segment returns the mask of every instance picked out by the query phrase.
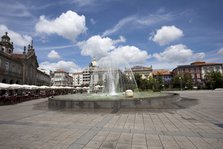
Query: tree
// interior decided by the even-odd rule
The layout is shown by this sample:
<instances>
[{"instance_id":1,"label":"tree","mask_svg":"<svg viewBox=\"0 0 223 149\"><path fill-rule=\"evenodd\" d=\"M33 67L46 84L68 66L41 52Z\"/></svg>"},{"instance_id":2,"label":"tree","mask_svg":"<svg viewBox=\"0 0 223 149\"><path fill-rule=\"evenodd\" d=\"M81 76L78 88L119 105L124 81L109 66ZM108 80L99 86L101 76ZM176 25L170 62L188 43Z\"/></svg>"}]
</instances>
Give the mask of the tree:
<instances>
[{"instance_id":1,"label":"tree","mask_svg":"<svg viewBox=\"0 0 223 149\"><path fill-rule=\"evenodd\" d=\"M154 89L155 79L154 79L151 77L148 78L150 79L142 79L141 75L137 74L133 75L135 76L135 79L139 89L142 90Z\"/></svg>"},{"instance_id":2,"label":"tree","mask_svg":"<svg viewBox=\"0 0 223 149\"><path fill-rule=\"evenodd\" d=\"M141 75L139 74L134 74L135 79L138 87L140 90L141 84L142 80L141 82L142 78L141 80Z\"/></svg>"},{"instance_id":3,"label":"tree","mask_svg":"<svg viewBox=\"0 0 223 149\"><path fill-rule=\"evenodd\" d=\"M193 80L191 76L191 74L187 73L186 72L183 76L183 84L184 82L183 86L188 89L192 89L193 87Z\"/></svg>"},{"instance_id":4,"label":"tree","mask_svg":"<svg viewBox=\"0 0 223 149\"><path fill-rule=\"evenodd\" d=\"M212 71L210 72L208 72L205 76L205 84L207 88L212 89L219 88L223 88L223 76L220 72Z\"/></svg>"},{"instance_id":5,"label":"tree","mask_svg":"<svg viewBox=\"0 0 223 149\"><path fill-rule=\"evenodd\" d=\"M174 76L172 80L172 84L173 88L180 88L181 87L181 83L182 79L181 81L182 77L181 75L177 75L175 76ZM181 79L180 80L180 78L181 78Z\"/></svg>"},{"instance_id":6,"label":"tree","mask_svg":"<svg viewBox=\"0 0 223 149\"><path fill-rule=\"evenodd\" d=\"M190 74L189 73L185 73L183 74L174 76L172 82L173 88L181 88L192 89L193 87L193 80Z\"/></svg>"}]
</instances>

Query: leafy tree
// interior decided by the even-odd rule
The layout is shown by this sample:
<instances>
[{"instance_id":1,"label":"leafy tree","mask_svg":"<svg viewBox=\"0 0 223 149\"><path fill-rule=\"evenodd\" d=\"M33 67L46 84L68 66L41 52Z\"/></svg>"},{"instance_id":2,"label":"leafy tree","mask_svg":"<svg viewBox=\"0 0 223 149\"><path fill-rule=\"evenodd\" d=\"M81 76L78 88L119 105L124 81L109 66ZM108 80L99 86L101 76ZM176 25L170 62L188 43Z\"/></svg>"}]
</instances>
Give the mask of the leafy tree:
<instances>
[{"instance_id":1,"label":"leafy tree","mask_svg":"<svg viewBox=\"0 0 223 149\"><path fill-rule=\"evenodd\" d=\"M187 73L186 72L183 76L183 86L188 89L192 89L193 87L193 80L191 76L191 74Z\"/></svg>"},{"instance_id":2,"label":"leafy tree","mask_svg":"<svg viewBox=\"0 0 223 149\"><path fill-rule=\"evenodd\" d=\"M181 87L181 83L182 79L181 81L182 77L181 75L177 75L173 77L172 82L173 88L180 88ZM180 78L181 78L181 79L180 80Z\"/></svg>"},{"instance_id":3,"label":"leafy tree","mask_svg":"<svg viewBox=\"0 0 223 149\"><path fill-rule=\"evenodd\" d=\"M219 72L212 71L208 73L205 75L205 83L206 87L210 89L219 88L223 88L223 75Z\"/></svg>"},{"instance_id":4,"label":"leafy tree","mask_svg":"<svg viewBox=\"0 0 223 149\"><path fill-rule=\"evenodd\" d=\"M141 80L141 75L139 74L134 74L135 79L139 89L141 89L141 84L142 80L141 82L142 78Z\"/></svg>"},{"instance_id":5,"label":"leafy tree","mask_svg":"<svg viewBox=\"0 0 223 149\"><path fill-rule=\"evenodd\" d=\"M151 76L149 79L142 79L141 75L137 74L135 74L135 79L139 89L142 90L154 89L155 79L154 80Z\"/></svg>"},{"instance_id":6,"label":"leafy tree","mask_svg":"<svg viewBox=\"0 0 223 149\"><path fill-rule=\"evenodd\" d=\"M181 75L178 75L174 76L172 82L173 88L183 88L192 89L193 87L193 80L190 74L189 73L185 73Z\"/></svg>"}]
</instances>

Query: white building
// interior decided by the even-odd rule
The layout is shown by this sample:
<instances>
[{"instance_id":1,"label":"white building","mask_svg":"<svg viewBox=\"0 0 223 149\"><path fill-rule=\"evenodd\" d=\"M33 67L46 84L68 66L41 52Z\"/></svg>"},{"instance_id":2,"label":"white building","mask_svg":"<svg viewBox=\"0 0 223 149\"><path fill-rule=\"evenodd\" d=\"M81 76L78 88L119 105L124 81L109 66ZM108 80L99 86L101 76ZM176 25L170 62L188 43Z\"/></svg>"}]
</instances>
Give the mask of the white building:
<instances>
[{"instance_id":1,"label":"white building","mask_svg":"<svg viewBox=\"0 0 223 149\"><path fill-rule=\"evenodd\" d=\"M73 78L73 86L78 87L83 85L83 72L77 72L72 74Z\"/></svg>"},{"instance_id":2,"label":"white building","mask_svg":"<svg viewBox=\"0 0 223 149\"><path fill-rule=\"evenodd\" d=\"M87 85L86 86L90 85L91 81L91 79L92 79L96 79L95 76L93 76L93 78L92 77L92 75L97 69L97 63L95 59L95 57L89 65L89 67L83 70L83 85ZM96 81L98 80L94 80Z\"/></svg>"},{"instance_id":3,"label":"white building","mask_svg":"<svg viewBox=\"0 0 223 149\"><path fill-rule=\"evenodd\" d=\"M203 63L205 64L201 66L201 75L202 79L204 79L206 74L214 71L215 72L221 72L219 73L223 74L223 64L221 63Z\"/></svg>"},{"instance_id":4,"label":"white building","mask_svg":"<svg viewBox=\"0 0 223 149\"><path fill-rule=\"evenodd\" d=\"M69 73L62 70L58 70L54 72L52 80L53 80L53 86L73 86L73 77L70 76Z\"/></svg>"},{"instance_id":5,"label":"white building","mask_svg":"<svg viewBox=\"0 0 223 149\"><path fill-rule=\"evenodd\" d=\"M131 76L133 74L131 73L136 74L142 75L141 76L141 78L144 79L149 79L149 77L153 77L152 70L152 66L148 67L140 66L135 66L130 69L126 70L125 69L125 73L127 76Z\"/></svg>"}]
</instances>

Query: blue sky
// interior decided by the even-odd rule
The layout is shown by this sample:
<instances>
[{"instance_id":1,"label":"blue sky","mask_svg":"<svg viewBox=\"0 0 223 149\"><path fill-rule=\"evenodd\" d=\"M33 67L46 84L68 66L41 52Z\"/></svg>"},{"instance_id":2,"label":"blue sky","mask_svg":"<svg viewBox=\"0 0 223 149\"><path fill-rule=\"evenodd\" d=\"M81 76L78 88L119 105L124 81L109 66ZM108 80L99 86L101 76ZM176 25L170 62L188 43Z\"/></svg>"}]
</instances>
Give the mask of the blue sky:
<instances>
[{"instance_id":1,"label":"blue sky","mask_svg":"<svg viewBox=\"0 0 223 149\"><path fill-rule=\"evenodd\" d=\"M9 0L1 0L0 13L0 33L8 32L15 46L15 52L21 52L24 46L33 40L39 64L41 68L54 70L61 69L72 72L78 71L87 66L94 56L99 61L103 58L110 56L113 57L114 61L127 62L131 65L139 65L148 66L152 65L154 69L164 68L171 69L181 64L188 64L194 61L201 60L209 62L223 62L223 21L222 17L223 11L223 2L219 0L157 0L60 0L41 0L37 1L25 0L21 1Z\"/></svg>"}]
</instances>

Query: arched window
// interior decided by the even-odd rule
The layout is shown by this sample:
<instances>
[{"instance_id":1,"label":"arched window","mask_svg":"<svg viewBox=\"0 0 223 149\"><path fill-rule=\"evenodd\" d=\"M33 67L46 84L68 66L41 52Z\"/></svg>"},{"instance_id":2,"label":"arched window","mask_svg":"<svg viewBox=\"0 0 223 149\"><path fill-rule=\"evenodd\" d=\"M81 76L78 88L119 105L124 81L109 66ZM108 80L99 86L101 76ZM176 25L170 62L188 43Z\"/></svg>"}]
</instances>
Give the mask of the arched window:
<instances>
[{"instance_id":1,"label":"arched window","mask_svg":"<svg viewBox=\"0 0 223 149\"><path fill-rule=\"evenodd\" d=\"M10 80L10 84L13 84L13 80Z\"/></svg>"},{"instance_id":2,"label":"arched window","mask_svg":"<svg viewBox=\"0 0 223 149\"><path fill-rule=\"evenodd\" d=\"M7 81L8 80L4 79L3 78L2 83L7 83Z\"/></svg>"}]
</instances>

